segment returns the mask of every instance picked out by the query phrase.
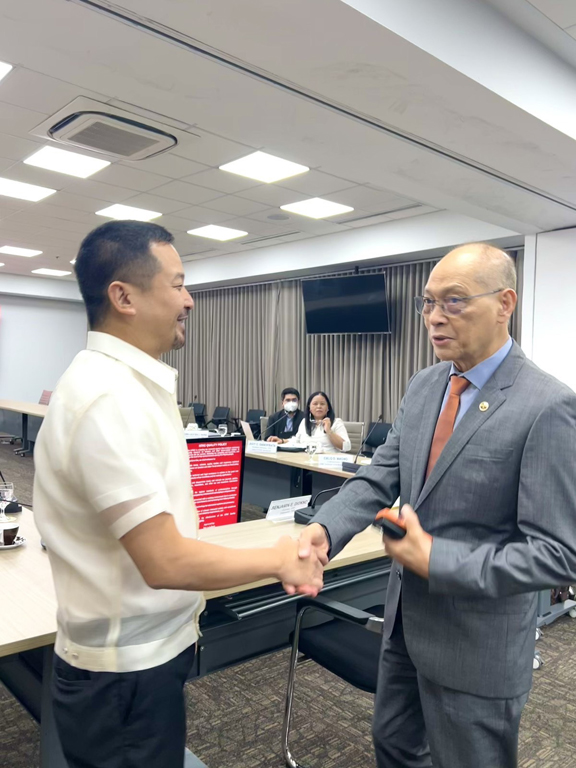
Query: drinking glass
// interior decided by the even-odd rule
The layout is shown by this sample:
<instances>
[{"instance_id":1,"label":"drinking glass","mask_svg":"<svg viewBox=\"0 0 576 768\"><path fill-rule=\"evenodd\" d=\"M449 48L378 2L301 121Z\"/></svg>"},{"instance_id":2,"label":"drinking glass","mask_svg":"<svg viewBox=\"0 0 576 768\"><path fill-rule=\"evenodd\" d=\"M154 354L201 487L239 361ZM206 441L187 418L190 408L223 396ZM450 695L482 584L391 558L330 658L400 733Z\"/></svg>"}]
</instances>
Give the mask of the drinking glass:
<instances>
[{"instance_id":1,"label":"drinking glass","mask_svg":"<svg viewBox=\"0 0 576 768\"><path fill-rule=\"evenodd\" d=\"M15 521L15 517L5 515L5 509L8 503L13 499L14 493L14 487L13 483L0 483L0 524Z\"/></svg>"},{"instance_id":2,"label":"drinking glass","mask_svg":"<svg viewBox=\"0 0 576 768\"><path fill-rule=\"evenodd\" d=\"M315 455L318 449L318 444L316 443L309 443L306 449L306 450L310 457L311 458Z\"/></svg>"},{"instance_id":3,"label":"drinking glass","mask_svg":"<svg viewBox=\"0 0 576 768\"><path fill-rule=\"evenodd\" d=\"M227 432L227 425L225 424L219 424L217 428L218 433L222 436L226 436Z\"/></svg>"}]
</instances>

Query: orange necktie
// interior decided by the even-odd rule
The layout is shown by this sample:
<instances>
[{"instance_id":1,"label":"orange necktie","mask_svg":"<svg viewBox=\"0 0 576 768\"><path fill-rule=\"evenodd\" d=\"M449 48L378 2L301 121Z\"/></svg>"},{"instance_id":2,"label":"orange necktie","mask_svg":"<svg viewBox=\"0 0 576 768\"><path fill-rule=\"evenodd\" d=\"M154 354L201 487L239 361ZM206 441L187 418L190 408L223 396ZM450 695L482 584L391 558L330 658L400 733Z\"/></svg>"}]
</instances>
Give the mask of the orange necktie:
<instances>
[{"instance_id":1,"label":"orange necktie","mask_svg":"<svg viewBox=\"0 0 576 768\"><path fill-rule=\"evenodd\" d=\"M468 387L470 382L465 378L452 373L450 384L450 390L446 404L438 419L431 446L426 476L428 478L441 453L453 432L462 392Z\"/></svg>"}]
</instances>

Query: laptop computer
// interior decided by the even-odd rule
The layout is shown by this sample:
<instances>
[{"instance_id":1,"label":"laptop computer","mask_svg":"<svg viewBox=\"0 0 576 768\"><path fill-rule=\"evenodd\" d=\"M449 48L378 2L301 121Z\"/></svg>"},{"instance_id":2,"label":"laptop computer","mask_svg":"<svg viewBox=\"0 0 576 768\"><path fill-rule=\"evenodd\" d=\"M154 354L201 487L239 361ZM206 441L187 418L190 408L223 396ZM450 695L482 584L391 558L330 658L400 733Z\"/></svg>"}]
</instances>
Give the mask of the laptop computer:
<instances>
[{"instance_id":1,"label":"laptop computer","mask_svg":"<svg viewBox=\"0 0 576 768\"><path fill-rule=\"evenodd\" d=\"M253 441L256 439L255 438L249 423L245 421L240 420L240 424L244 433L244 434L249 441Z\"/></svg>"}]
</instances>

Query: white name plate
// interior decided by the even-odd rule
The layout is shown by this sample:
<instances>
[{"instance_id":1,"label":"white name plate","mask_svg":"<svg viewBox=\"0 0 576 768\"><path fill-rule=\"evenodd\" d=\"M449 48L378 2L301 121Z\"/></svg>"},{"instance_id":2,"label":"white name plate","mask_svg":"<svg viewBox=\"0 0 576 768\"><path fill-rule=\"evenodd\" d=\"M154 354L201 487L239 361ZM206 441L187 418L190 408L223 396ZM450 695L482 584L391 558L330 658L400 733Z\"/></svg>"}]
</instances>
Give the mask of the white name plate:
<instances>
[{"instance_id":1,"label":"white name plate","mask_svg":"<svg viewBox=\"0 0 576 768\"><path fill-rule=\"evenodd\" d=\"M342 462L351 462L354 460L354 456L349 454L320 454L318 457L318 466L324 468L342 469Z\"/></svg>"},{"instance_id":2,"label":"white name plate","mask_svg":"<svg viewBox=\"0 0 576 768\"><path fill-rule=\"evenodd\" d=\"M266 518L274 522L282 522L294 520L294 511L307 507L311 499L311 495L306 496L297 497L286 499L272 501L267 512Z\"/></svg>"},{"instance_id":3,"label":"white name plate","mask_svg":"<svg viewBox=\"0 0 576 768\"><path fill-rule=\"evenodd\" d=\"M185 438L205 438L210 437L214 434L207 430L193 429L185 429Z\"/></svg>"},{"instance_id":4,"label":"white name plate","mask_svg":"<svg viewBox=\"0 0 576 768\"><path fill-rule=\"evenodd\" d=\"M276 454L279 446L275 443L271 443L263 441L250 440L246 442L246 453L255 454L265 455Z\"/></svg>"}]
</instances>

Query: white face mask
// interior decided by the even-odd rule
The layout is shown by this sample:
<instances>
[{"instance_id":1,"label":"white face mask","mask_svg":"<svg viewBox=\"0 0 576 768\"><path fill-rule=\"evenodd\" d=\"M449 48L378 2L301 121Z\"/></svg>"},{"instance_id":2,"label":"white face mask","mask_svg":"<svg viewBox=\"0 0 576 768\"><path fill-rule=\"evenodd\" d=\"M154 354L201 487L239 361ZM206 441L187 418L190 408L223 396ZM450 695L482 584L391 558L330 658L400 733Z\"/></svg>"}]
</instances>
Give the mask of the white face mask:
<instances>
[{"instance_id":1,"label":"white face mask","mask_svg":"<svg viewBox=\"0 0 576 768\"><path fill-rule=\"evenodd\" d=\"M291 413L295 412L298 408L298 402L290 401L284 404L284 410L289 413Z\"/></svg>"}]
</instances>

